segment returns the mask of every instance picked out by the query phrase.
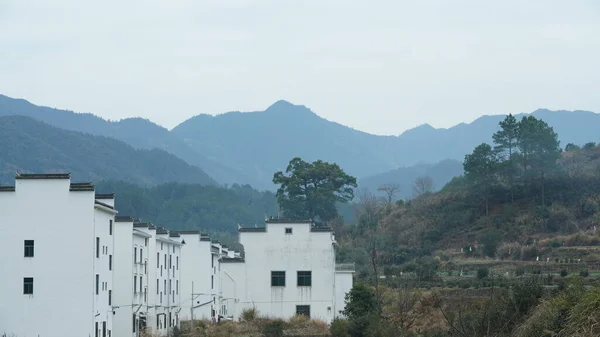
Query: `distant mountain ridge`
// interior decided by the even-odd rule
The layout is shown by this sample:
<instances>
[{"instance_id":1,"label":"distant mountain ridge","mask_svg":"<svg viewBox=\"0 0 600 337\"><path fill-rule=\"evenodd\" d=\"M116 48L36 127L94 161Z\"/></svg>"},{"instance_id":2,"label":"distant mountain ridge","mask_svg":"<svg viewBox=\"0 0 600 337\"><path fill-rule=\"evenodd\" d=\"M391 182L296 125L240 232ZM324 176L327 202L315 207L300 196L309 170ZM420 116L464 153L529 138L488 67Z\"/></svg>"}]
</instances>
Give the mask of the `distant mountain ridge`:
<instances>
[{"instance_id":1,"label":"distant mountain ridge","mask_svg":"<svg viewBox=\"0 0 600 337\"><path fill-rule=\"evenodd\" d=\"M0 95L0 115L24 115L44 121L57 127L116 138L136 148L148 149L155 148L162 149L205 171L219 183L247 183L257 188L273 190L272 177L274 172L285 169L289 160L297 156L307 160L323 160L337 163L347 172L368 183L373 176L392 177L403 168L414 166L425 176L428 168L416 164L422 163L434 165L447 159L462 162L465 155L482 142L491 142L491 134L498 129L498 123L505 117L501 115L483 116L470 123L462 123L446 129L439 129L426 124L406 131L397 136L379 136L356 130L320 117L308 108L280 100L263 111L247 112L230 112L218 115L197 115L181 123L170 131L142 118L130 118L115 122L110 122L90 114L77 114L72 112L36 106L24 100L17 100ZM533 112L534 116L542 119L555 128L563 147L570 142L578 144L600 140L600 115L589 111L552 111L541 109ZM392 171L389 175L383 174Z\"/></svg>"},{"instance_id":2,"label":"distant mountain ridge","mask_svg":"<svg viewBox=\"0 0 600 337\"><path fill-rule=\"evenodd\" d=\"M0 116L20 115L29 117L63 129L103 136L117 139L139 149L162 149L184 160L189 164L201 168L218 181L222 181L242 183L253 183L253 178L235 170L212 161L188 147L185 143L171 133L165 128L154 123L147 119L136 117L123 119L119 121L108 121L90 113L79 113L35 105L23 99L15 99L0 94Z\"/></svg>"},{"instance_id":3,"label":"distant mountain ridge","mask_svg":"<svg viewBox=\"0 0 600 337\"><path fill-rule=\"evenodd\" d=\"M137 150L118 140L102 136L95 136L57 128L25 116L0 116L0 184L12 183L15 172L41 172L45 173L60 172L71 172L74 180L98 182L107 179L127 181L146 186L169 182L184 182L205 185L216 185L215 181L199 168L188 164L175 156L159 149L145 150Z\"/></svg>"}]
</instances>

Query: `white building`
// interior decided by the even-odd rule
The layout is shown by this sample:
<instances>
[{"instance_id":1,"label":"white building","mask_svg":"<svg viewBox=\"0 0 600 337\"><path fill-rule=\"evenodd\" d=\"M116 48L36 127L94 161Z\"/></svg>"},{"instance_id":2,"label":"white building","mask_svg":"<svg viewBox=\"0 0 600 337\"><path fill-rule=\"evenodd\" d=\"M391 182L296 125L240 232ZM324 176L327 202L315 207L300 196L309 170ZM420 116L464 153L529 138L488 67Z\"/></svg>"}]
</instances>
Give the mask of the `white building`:
<instances>
[{"instance_id":1,"label":"white building","mask_svg":"<svg viewBox=\"0 0 600 337\"><path fill-rule=\"evenodd\" d=\"M196 230L187 231L173 231L179 235L184 243L182 247L182 270L181 281L182 301L186 304L182 306L182 312L180 316L182 320L210 320L219 316L228 316L225 297L220 287L220 267L219 258L228 256L233 257L240 254L218 242L212 241L209 235Z\"/></svg>"},{"instance_id":2,"label":"white building","mask_svg":"<svg viewBox=\"0 0 600 337\"><path fill-rule=\"evenodd\" d=\"M114 283L119 286L113 290L113 328L116 336L138 336L140 331L148 326L148 314L150 305L148 299L148 289L150 281L148 270L149 257L151 256L150 243L153 238L152 234L134 228L134 219L127 216L116 216L114 230L114 258L113 275Z\"/></svg>"},{"instance_id":3,"label":"white building","mask_svg":"<svg viewBox=\"0 0 600 337\"><path fill-rule=\"evenodd\" d=\"M344 296L352 287L353 268L348 265L336 267L335 252L336 242L331 228L315 227L311 221L297 221L281 219L271 219L266 221L265 227L257 228L239 228L239 241L244 247L244 257L221 258L221 276L220 280L225 302L234 319L238 320L243 309L256 308L262 316L286 318L301 314L331 322L344 307Z\"/></svg>"},{"instance_id":4,"label":"white building","mask_svg":"<svg viewBox=\"0 0 600 337\"><path fill-rule=\"evenodd\" d=\"M90 183L71 183L70 174L20 174L15 177L15 186L0 188L0 267L3 272L0 281L0 333L22 337L54 336L75 337L87 336L102 337L112 336L112 320L111 297L113 287L111 265L113 250L113 223L116 212L111 204L95 199L95 187Z\"/></svg>"}]
</instances>

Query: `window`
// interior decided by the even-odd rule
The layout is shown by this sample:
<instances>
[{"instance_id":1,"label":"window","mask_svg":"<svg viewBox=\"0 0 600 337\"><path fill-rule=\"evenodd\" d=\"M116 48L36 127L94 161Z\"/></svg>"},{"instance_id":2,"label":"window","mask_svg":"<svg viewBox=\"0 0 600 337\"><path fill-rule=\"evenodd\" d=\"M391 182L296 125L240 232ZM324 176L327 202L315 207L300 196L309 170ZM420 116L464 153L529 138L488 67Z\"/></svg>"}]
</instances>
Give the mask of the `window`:
<instances>
[{"instance_id":1,"label":"window","mask_svg":"<svg viewBox=\"0 0 600 337\"><path fill-rule=\"evenodd\" d=\"M134 312L133 317L133 331L135 334L136 330L136 315Z\"/></svg>"},{"instance_id":2,"label":"window","mask_svg":"<svg viewBox=\"0 0 600 337\"><path fill-rule=\"evenodd\" d=\"M33 293L33 278L31 277L26 277L24 278L23 289L23 293L25 294L32 295Z\"/></svg>"},{"instance_id":3,"label":"window","mask_svg":"<svg viewBox=\"0 0 600 337\"><path fill-rule=\"evenodd\" d=\"M285 285L285 271L272 271L271 274L271 286L280 286L284 287Z\"/></svg>"},{"instance_id":4,"label":"window","mask_svg":"<svg viewBox=\"0 0 600 337\"><path fill-rule=\"evenodd\" d=\"M161 293L160 291L160 301L162 304L163 298L162 300L163 295L162 291Z\"/></svg>"},{"instance_id":5,"label":"window","mask_svg":"<svg viewBox=\"0 0 600 337\"><path fill-rule=\"evenodd\" d=\"M172 284L170 279L169 281L169 292L171 292L172 288Z\"/></svg>"},{"instance_id":6,"label":"window","mask_svg":"<svg viewBox=\"0 0 600 337\"><path fill-rule=\"evenodd\" d=\"M292 228L285 228L285 234L292 234Z\"/></svg>"},{"instance_id":7,"label":"window","mask_svg":"<svg viewBox=\"0 0 600 337\"><path fill-rule=\"evenodd\" d=\"M33 257L34 255L34 240L24 240L24 257Z\"/></svg>"},{"instance_id":8,"label":"window","mask_svg":"<svg viewBox=\"0 0 600 337\"><path fill-rule=\"evenodd\" d=\"M173 267L172 266L172 255L169 255L169 268Z\"/></svg>"},{"instance_id":9,"label":"window","mask_svg":"<svg viewBox=\"0 0 600 337\"><path fill-rule=\"evenodd\" d=\"M173 253L175 253L175 246L173 246Z\"/></svg>"},{"instance_id":10,"label":"window","mask_svg":"<svg viewBox=\"0 0 600 337\"><path fill-rule=\"evenodd\" d=\"M166 280L164 280L163 288L163 292L166 293L167 291L166 284Z\"/></svg>"},{"instance_id":11,"label":"window","mask_svg":"<svg viewBox=\"0 0 600 337\"><path fill-rule=\"evenodd\" d=\"M159 294L159 281L157 278L156 283L156 294Z\"/></svg>"},{"instance_id":12,"label":"window","mask_svg":"<svg viewBox=\"0 0 600 337\"><path fill-rule=\"evenodd\" d=\"M164 269L166 269L167 265L167 254L165 254L164 257Z\"/></svg>"},{"instance_id":13,"label":"window","mask_svg":"<svg viewBox=\"0 0 600 337\"><path fill-rule=\"evenodd\" d=\"M109 270L113 271L112 270L112 255L109 255Z\"/></svg>"},{"instance_id":14,"label":"window","mask_svg":"<svg viewBox=\"0 0 600 337\"><path fill-rule=\"evenodd\" d=\"M112 304L112 290L109 290L108 293L108 305L111 306Z\"/></svg>"},{"instance_id":15,"label":"window","mask_svg":"<svg viewBox=\"0 0 600 337\"><path fill-rule=\"evenodd\" d=\"M138 293L137 292L137 276L135 276L133 277L134 283L134 294Z\"/></svg>"},{"instance_id":16,"label":"window","mask_svg":"<svg viewBox=\"0 0 600 337\"><path fill-rule=\"evenodd\" d=\"M177 256L176 259L176 268L178 271L179 267L179 256Z\"/></svg>"},{"instance_id":17,"label":"window","mask_svg":"<svg viewBox=\"0 0 600 337\"><path fill-rule=\"evenodd\" d=\"M143 250L144 249L140 248L140 258L139 260L140 264L143 263Z\"/></svg>"},{"instance_id":18,"label":"window","mask_svg":"<svg viewBox=\"0 0 600 337\"><path fill-rule=\"evenodd\" d=\"M214 276L211 275L211 289L214 289Z\"/></svg>"},{"instance_id":19,"label":"window","mask_svg":"<svg viewBox=\"0 0 600 337\"><path fill-rule=\"evenodd\" d=\"M99 337L99 329L98 324L100 323L96 322L95 323L95 337Z\"/></svg>"},{"instance_id":20,"label":"window","mask_svg":"<svg viewBox=\"0 0 600 337\"><path fill-rule=\"evenodd\" d=\"M113 220L109 220L109 235L112 235L113 233Z\"/></svg>"},{"instance_id":21,"label":"window","mask_svg":"<svg viewBox=\"0 0 600 337\"><path fill-rule=\"evenodd\" d=\"M211 268L214 268L214 258L211 254Z\"/></svg>"},{"instance_id":22,"label":"window","mask_svg":"<svg viewBox=\"0 0 600 337\"><path fill-rule=\"evenodd\" d=\"M137 263L137 248L134 248L134 264Z\"/></svg>"},{"instance_id":23,"label":"window","mask_svg":"<svg viewBox=\"0 0 600 337\"><path fill-rule=\"evenodd\" d=\"M163 242L161 242L161 249L162 251L164 247L163 246Z\"/></svg>"},{"instance_id":24,"label":"window","mask_svg":"<svg viewBox=\"0 0 600 337\"><path fill-rule=\"evenodd\" d=\"M98 237L96 237L96 257L99 258L100 254L100 238Z\"/></svg>"},{"instance_id":25,"label":"window","mask_svg":"<svg viewBox=\"0 0 600 337\"><path fill-rule=\"evenodd\" d=\"M176 293L179 294L179 280L176 280Z\"/></svg>"},{"instance_id":26,"label":"window","mask_svg":"<svg viewBox=\"0 0 600 337\"><path fill-rule=\"evenodd\" d=\"M159 264L160 262L160 253L157 252L157 268L160 268Z\"/></svg>"},{"instance_id":27,"label":"window","mask_svg":"<svg viewBox=\"0 0 600 337\"><path fill-rule=\"evenodd\" d=\"M142 286L143 282L143 277L141 276L139 277L140 283L139 281L140 285L139 283L140 287L139 287L140 289L140 293L144 291L142 291L143 284Z\"/></svg>"},{"instance_id":28,"label":"window","mask_svg":"<svg viewBox=\"0 0 600 337\"><path fill-rule=\"evenodd\" d=\"M296 315L303 315L307 317L308 318L310 318L310 305L297 305L296 308Z\"/></svg>"},{"instance_id":29,"label":"window","mask_svg":"<svg viewBox=\"0 0 600 337\"><path fill-rule=\"evenodd\" d=\"M96 290L96 295L100 294L99 293L99 285L100 281L99 278L99 274L96 274L96 282L95 286Z\"/></svg>"},{"instance_id":30,"label":"window","mask_svg":"<svg viewBox=\"0 0 600 337\"><path fill-rule=\"evenodd\" d=\"M145 238L145 245L147 248L148 244L148 238Z\"/></svg>"},{"instance_id":31,"label":"window","mask_svg":"<svg viewBox=\"0 0 600 337\"><path fill-rule=\"evenodd\" d=\"M297 274L297 286L311 286L312 282L312 278L311 271L298 271Z\"/></svg>"},{"instance_id":32,"label":"window","mask_svg":"<svg viewBox=\"0 0 600 337\"><path fill-rule=\"evenodd\" d=\"M106 337L106 324L105 320L102 324L102 336L105 337Z\"/></svg>"}]
</instances>

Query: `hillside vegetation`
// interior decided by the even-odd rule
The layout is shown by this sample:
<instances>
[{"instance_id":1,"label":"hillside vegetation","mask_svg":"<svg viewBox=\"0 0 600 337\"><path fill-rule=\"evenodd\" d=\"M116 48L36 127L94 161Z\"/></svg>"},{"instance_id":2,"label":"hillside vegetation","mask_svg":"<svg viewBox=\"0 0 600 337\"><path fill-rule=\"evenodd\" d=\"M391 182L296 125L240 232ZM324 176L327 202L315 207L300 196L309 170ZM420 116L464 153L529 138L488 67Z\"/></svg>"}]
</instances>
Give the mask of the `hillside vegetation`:
<instances>
[{"instance_id":1,"label":"hillside vegetation","mask_svg":"<svg viewBox=\"0 0 600 337\"><path fill-rule=\"evenodd\" d=\"M369 194L360 194L356 201L360 207L361 213L356 226L337 225L336 230L342 241L341 259L358 261L363 267L363 278L372 273L370 257L376 252L376 259L381 266L378 272L400 270L413 260L419 263L426 256L438 256L438 262L431 265L439 268L439 258L446 259L453 256L457 259L491 258L506 261L594 262L600 258L600 250L593 248L600 244L600 232L596 230L600 224L600 148L591 142L581 145L567 144L565 152L560 150L557 133L543 121L530 116L519 121L510 116L495 136L495 145L481 144L465 157L464 165L465 175L454 179L437 193L426 193L415 199L405 202L390 203ZM586 249L575 249L578 245Z\"/></svg>"},{"instance_id":2,"label":"hillside vegetation","mask_svg":"<svg viewBox=\"0 0 600 337\"><path fill-rule=\"evenodd\" d=\"M0 184L12 184L15 172L41 172L45 173L58 172L70 172L76 181L98 181L106 179L124 180L143 185L152 185L171 181L211 185L216 183L205 172L162 150L137 150L120 141L111 138L89 135L57 128L27 117L19 116L5 116L0 118L0 179Z\"/></svg>"},{"instance_id":3,"label":"hillside vegetation","mask_svg":"<svg viewBox=\"0 0 600 337\"><path fill-rule=\"evenodd\" d=\"M96 184L98 193L115 193L115 204L121 215L126 215L169 228L174 229L200 229L210 232L227 232L232 234L237 232L237 224L245 226L263 226L266 216L277 214L276 196L270 192L260 192L247 185L234 185L229 188L214 186L204 186L196 184L168 183L146 188L129 183L113 181L106 181Z\"/></svg>"}]
</instances>

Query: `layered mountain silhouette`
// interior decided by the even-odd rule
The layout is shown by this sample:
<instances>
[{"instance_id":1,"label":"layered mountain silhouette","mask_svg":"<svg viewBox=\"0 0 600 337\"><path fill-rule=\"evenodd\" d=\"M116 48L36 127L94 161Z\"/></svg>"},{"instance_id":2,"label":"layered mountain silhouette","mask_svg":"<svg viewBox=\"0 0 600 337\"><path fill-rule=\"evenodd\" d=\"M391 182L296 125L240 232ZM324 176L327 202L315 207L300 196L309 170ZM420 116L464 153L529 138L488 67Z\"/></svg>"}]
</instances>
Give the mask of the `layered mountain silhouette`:
<instances>
[{"instance_id":1,"label":"layered mountain silhouette","mask_svg":"<svg viewBox=\"0 0 600 337\"><path fill-rule=\"evenodd\" d=\"M83 114L37 106L25 101L0 95L0 115L24 115L40 120L60 128L115 138L139 149L162 149L182 159L189 164L201 168L219 183L247 183L257 188L273 190L272 177L274 172L285 169L290 159L300 157L306 160L320 159L338 163L346 172L359 178L359 184L372 188L379 183L396 183L404 185L415 176L432 175L431 171L434 166L443 168L434 183L439 188L459 172L458 165L451 166L446 162L436 164L448 159L461 163L465 155L481 142L491 142L491 136L498 128L498 123L505 117L499 115L483 116L470 123L462 123L448 129L438 129L426 124L407 131L397 136L382 136L365 133L322 118L304 106L280 100L263 111L247 112L229 112L215 116L201 114L186 120L170 131L147 120L139 118L130 118L115 122L107 121L91 114ZM591 141L599 141L600 115L587 111L560 111L538 110L532 113L555 128L563 147L568 143L582 144Z\"/></svg>"},{"instance_id":2,"label":"layered mountain silhouette","mask_svg":"<svg viewBox=\"0 0 600 337\"><path fill-rule=\"evenodd\" d=\"M188 164L175 156L159 149L145 150L138 150L116 139L100 136L96 136L60 129L24 116L0 116L0 185L12 184L15 172L42 172L46 173L59 172L70 172L75 180L96 182L107 179L127 181L146 186L169 182L183 182L207 185L216 185L215 181L199 168Z\"/></svg>"}]
</instances>

